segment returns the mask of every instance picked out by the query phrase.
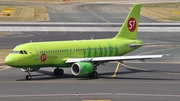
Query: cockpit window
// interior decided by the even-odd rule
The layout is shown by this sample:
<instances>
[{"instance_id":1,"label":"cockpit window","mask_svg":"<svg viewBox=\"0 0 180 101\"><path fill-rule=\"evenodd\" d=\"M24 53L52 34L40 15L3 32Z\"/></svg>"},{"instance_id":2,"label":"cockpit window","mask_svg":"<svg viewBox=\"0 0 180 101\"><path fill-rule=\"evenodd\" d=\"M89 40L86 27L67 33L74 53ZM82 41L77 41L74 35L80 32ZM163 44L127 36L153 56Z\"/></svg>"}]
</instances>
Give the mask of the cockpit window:
<instances>
[{"instance_id":1,"label":"cockpit window","mask_svg":"<svg viewBox=\"0 0 180 101\"><path fill-rule=\"evenodd\" d=\"M22 50L19 51L20 54L24 54Z\"/></svg>"},{"instance_id":2,"label":"cockpit window","mask_svg":"<svg viewBox=\"0 0 180 101\"><path fill-rule=\"evenodd\" d=\"M24 54L27 54L27 52L28 51L24 50Z\"/></svg>"},{"instance_id":3,"label":"cockpit window","mask_svg":"<svg viewBox=\"0 0 180 101\"><path fill-rule=\"evenodd\" d=\"M20 51L14 50L12 50L11 54L18 54L19 52Z\"/></svg>"},{"instance_id":4,"label":"cockpit window","mask_svg":"<svg viewBox=\"0 0 180 101\"><path fill-rule=\"evenodd\" d=\"M25 50L12 50L11 54L27 54L27 51Z\"/></svg>"}]
</instances>

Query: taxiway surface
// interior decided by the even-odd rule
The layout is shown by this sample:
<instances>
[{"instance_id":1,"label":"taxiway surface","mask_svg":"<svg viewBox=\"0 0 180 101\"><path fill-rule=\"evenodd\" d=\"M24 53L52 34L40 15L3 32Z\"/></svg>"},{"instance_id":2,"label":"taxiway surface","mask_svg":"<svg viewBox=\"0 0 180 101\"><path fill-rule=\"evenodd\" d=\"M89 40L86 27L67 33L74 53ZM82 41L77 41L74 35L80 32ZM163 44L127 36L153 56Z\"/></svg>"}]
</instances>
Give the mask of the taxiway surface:
<instances>
[{"instance_id":1,"label":"taxiway surface","mask_svg":"<svg viewBox=\"0 0 180 101\"><path fill-rule=\"evenodd\" d=\"M45 6L47 9L49 16L50 21L53 22L82 22L80 23L87 22L105 23L109 23L124 22L124 21L126 17L129 12L129 8L127 8L133 5L131 4L127 4L119 2L115 3L116 2L102 3L72 3L54 4L43 4L29 3L5 2L1 2L1 4L13 4L27 6L31 5L36 6ZM157 22L157 21L150 19L146 17L141 16L140 22Z\"/></svg>"},{"instance_id":2,"label":"taxiway surface","mask_svg":"<svg viewBox=\"0 0 180 101\"><path fill-rule=\"evenodd\" d=\"M117 63L109 63L104 66L98 66L99 78L97 79L89 79L85 77L76 77L72 75L70 69L65 69L65 73L64 77L54 77L52 68L43 68L33 73L33 80L29 81L25 80L26 72L22 72L20 69L10 68L4 70L0 68L0 100L5 101L33 101L77 101L96 101L100 100L109 101L150 101L154 100L163 101L179 101L180 97L180 87L179 89L180 79L179 77L180 73L179 62L180 58L179 49L179 38L180 36L178 32L148 32L144 33L140 32L138 35L138 39L144 40L146 42L169 42L166 44L156 45L152 46L144 47L126 55L149 54L159 54L170 53L175 52L174 57L170 57L166 58L151 60L147 60L147 63L143 63L139 61L131 61L131 63L127 62L118 66ZM115 36L118 32L95 32L90 32L25 32L13 32L18 34L8 36L4 36L0 38L0 46L4 48L12 48L16 45L22 43L29 42L30 40L35 41L65 40L76 39L90 39L93 37L94 39L101 38L106 38ZM71 9L63 8L65 10L70 10L69 14L59 15L56 19L57 12L54 12L54 7L47 10L51 13L51 21L72 21L79 22L88 21L105 22L105 20L101 19L89 12L88 12L87 8L94 12L98 11L99 7L101 8L112 7L117 9L112 11L118 11L126 12L121 16L114 14L100 13L102 10L96 14L103 17L107 16L106 20L110 22L118 22L122 23L124 20L124 15L127 15L127 8L120 8L116 5L112 6L111 4L103 5L105 4L82 4L80 3L78 7L76 6ZM55 11L61 12L61 6L56 4L55 8L60 9ZM88 17L82 18L76 18L84 16L87 14ZM76 4L70 4L71 6L65 6L67 7L71 7ZM146 17L144 21L150 21ZM120 17L118 18L109 18L107 17ZM83 13L74 13L80 11ZM88 18L89 16L94 17L92 18ZM72 9L76 11L71 12ZM59 17L60 16L67 16L65 17ZM102 7L100 6L105 5Z\"/></svg>"},{"instance_id":3,"label":"taxiway surface","mask_svg":"<svg viewBox=\"0 0 180 101\"><path fill-rule=\"evenodd\" d=\"M115 76L113 76L116 69L117 63L110 63L105 66L100 66L98 69L99 75L99 79L88 79L85 77L76 77L70 73L70 69L65 69L65 73L64 77L54 77L52 72L53 68L44 68L33 73L33 80L29 81L25 80L24 76L27 74L17 69L12 68L1 71L0 76L1 90L0 95L0 99L4 101L4 100L13 101L22 101L25 99L28 101L36 100L41 101L48 101L55 100L59 101L63 100L70 101L95 100L106 100L117 101L121 100L130 101L145 101L143 100L150 101L154 100L163 101L167 101L169 100L178 101L180 96L179 93L180 89L179 88L180 80L179 78L180 72L179 64L148 64L144 63L140 64L132 64L121 65L118 71ZM137 67L143 69L145 70L138 70Z\"/></svg>"},{"instance_id":4,"label":"taxiway surface","mask_svg":"<svg viewBox=\"0 0 180 101\"><path fill-rule=\"evenodd\" d=\"M179 77L180 73L179 62L179 48L180 48L178 39L179 35L178 33L171 33L171 38L169 38L169 33L153 33L148 32L144 33L138 33L138 39L150 42L162 42L161 40L169 42L168 44L151 46L147 47L143 47L126 55L149 54L160 54L176 52L175 53L174 57L170 57L166 58L148 60L144 63L139 61L131 61L131 63L128 61L123 64L117 65L117 63L109 63L104 66L98 66L99 78L97 79L89 79L86 77L75 77L71 72L69 68L65 69L65 76L58 78L59 77L54 77L52 68L43 68L33 73L33 80L29 81L25 80L25 76L28 73L23 72L19 69L11 68L4 70L0 70L0 82L1 86L0 97L1 100L16 101L23 101L25 98L27 101L34 100L42 101L59 100L73 101L92 100L102 100L117 101L121 100L130 101L142 101L146 100L148 101L152 101L152 99L160 101L167 101L169 100L178 101L180 97L180 91L179 87L180 81ZM4 36L1 40L1 46L7 46L7 48L12 48L15 44L27 42L31 39L35 41L65 40L76 39L88 39L92 37L97 38L102 38L113 37L117 33L111 33L111 34L104 32L100 33L88 32L90 33L71 32L64 33L60 32L51 32L47 33L41 32L21 32L21 34L15 34L11 36Z\"/></svg>"}]
</instances>

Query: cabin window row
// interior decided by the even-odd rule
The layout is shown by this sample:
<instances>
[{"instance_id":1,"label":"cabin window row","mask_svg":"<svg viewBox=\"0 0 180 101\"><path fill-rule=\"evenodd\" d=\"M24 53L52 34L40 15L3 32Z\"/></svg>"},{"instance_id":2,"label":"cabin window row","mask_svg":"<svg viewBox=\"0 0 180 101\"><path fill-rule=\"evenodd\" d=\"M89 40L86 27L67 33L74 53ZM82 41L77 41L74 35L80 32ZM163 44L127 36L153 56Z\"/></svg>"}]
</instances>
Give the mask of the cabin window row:
<instances>
[{"instance_id":1,"label":"cabin window row","mask_svg":"<svg viewBox=\"0 0 180 101\"><path fill-rule=\"evenodd\" d=\"M117 48L115 47L108 48L104 47L106 48L92 48L78 49L71 49L69 50L70 52L73 51L80 51L93 50L112 50ZM57 52L55 53L60 52L67 52L69 51L66 49L64 50L50 50L40 51L40 53L54 53ZM37 52L39 52L38 50Z\"/></svg>"},{"instance_id":2,"label":"cabin window row","mask_svg":"<svg viewBox=\"0 0 180 101\"><path fill-rule=\"evenodd\" d=\"M40 53L47 53L60 52L68 52L68 50L46 50L44 51L40 51ZM38 50L37 52L39 52Z\"/></svg>"}]
</instances>

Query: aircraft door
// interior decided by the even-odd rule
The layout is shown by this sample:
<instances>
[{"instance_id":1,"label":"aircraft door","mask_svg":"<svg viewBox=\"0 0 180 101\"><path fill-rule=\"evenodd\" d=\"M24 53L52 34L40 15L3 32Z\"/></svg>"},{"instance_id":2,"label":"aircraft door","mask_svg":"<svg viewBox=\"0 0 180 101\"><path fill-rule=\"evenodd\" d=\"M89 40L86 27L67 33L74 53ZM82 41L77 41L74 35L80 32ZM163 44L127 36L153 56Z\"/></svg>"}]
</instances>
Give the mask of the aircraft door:
<instances>
[{"instance_id":1,"label":"aircraft door","mask_svg":"<svg viewBox=\"0 0 180 101\"><path fill-rule=\"evenodd\" d=\"M122 55L124 51L124 46L122 42L119 42L119 48L120 46L119 55Z\"/></svg>"},{"instance_id":2,"label":"aircraft door","mask_svg":"<svg viewBox=\"0 0 180 101\"><path fill-rule=\"evenodd\" d=\"M34 54L34 59L36 60L40 59L40 51L38 47L39 46L32 46L32 47Z\"/></svg>"},{"instance_id":3,"label":"aircraft door","mask_svg":"<svg viewBox=\"0 0 180 101\"><path fill-rule=\"evenodd\" d=\"M72 49L73 54L76 54L76 50L77 49L73 48Z\"/></svg>"}]
</instances>

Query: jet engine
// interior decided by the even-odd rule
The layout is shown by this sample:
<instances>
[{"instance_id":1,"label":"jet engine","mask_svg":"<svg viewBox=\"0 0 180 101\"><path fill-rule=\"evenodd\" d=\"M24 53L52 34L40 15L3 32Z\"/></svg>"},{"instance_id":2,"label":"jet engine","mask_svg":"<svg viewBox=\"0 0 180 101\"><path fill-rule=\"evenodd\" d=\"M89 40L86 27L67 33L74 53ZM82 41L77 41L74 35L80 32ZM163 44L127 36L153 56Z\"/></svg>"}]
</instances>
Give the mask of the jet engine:
<instances>
[{"instance_id":1,"label":"jet engine","mask_svg":"<svg viewBox=\"0 0 180 101\"><path fill-rule=\"evenodd\" d=\"M95 66L92 66L94 65L90 62L77 62L79 63L74 63L71 67L71 72L76 76L82 76L92 73L95 68Z\"/></svg>"},{"instance_id":2,"label":"jet engine","mask_svg":"<svg viewBox=\"0 0 180 101\"><path fill-rule=\"evenodd\" d=\"M32 72L40 69L41 68L30 68L30 72ZM28 70L28 68L22 68L20 69L24 72L27 72Z\"/></svg>"}]
</instances>

